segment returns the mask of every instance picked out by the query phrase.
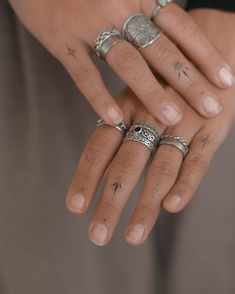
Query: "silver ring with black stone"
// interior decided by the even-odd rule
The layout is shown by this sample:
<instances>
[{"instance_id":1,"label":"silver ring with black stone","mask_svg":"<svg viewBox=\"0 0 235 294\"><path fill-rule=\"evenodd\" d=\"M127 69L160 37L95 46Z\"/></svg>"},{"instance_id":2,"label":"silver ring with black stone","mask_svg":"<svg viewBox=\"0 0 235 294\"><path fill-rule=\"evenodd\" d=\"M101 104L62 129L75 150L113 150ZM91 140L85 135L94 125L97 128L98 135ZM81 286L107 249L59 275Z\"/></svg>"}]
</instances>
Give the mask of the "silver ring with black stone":
<instances>
[{"instance_id":1,"label":"silver ring with black stone","mask_svg":"<svg viewBox=\"0 0 235 294\"><path fill-rule=\"evenodd\" d=\"M162 33L160 29L156 27L154 23L147 17L145 15L141 14L137 13L139 14L132 14L125 22L123 26L122 33L125 39L132 44L135 48L140 49L146 48L146 47L151 45L159 39Z\"/></svg>"},{"instance_id":2,"label":"silver ring with black stone","mask_svg":"<svg viewBox=\"0 0 235 294\"><path fill-rule=\"evenodd\" d=\"M169 145L173 146L179 150L182 154L184 158L186 157L189 151L189 147L187 142L182 137L178 136L168 135L167 134L162 136L158 145Z\"/></svg>"},{"instance_id":3,"label":"silver ring with black stone","mask_svg":"<svg viewBox=\"0 0 235 294\"><path fill-rule=\"evenodd\" d=\"M132 141L137 142L144 145L153 153L156 151L158 143L160 139L160 135L154 127L149 125L149 124L142 122L135 122L137 123L133 124L127 132L125 136L124 141Z\"/></svg>"}]
</instances>

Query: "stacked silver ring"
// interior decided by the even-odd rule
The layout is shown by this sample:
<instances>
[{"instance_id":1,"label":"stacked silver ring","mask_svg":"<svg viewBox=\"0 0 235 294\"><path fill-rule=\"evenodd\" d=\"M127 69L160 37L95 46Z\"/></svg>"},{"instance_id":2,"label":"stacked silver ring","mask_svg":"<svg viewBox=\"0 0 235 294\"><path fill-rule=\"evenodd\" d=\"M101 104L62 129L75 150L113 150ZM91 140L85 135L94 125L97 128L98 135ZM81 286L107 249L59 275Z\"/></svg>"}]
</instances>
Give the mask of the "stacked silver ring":
<instances>
[{"instance_id":1,"label":"stacked silver ring","mask_svg":"<svg viewBox=\"0 0 235 294\"><path fill-rule=\"evenodd\" d=\"M161 30L155 26L151 20L144 15L142 14L132 14L126 21L123 26L122 33L125 39L138 49L142 49L154 43L161 35Z\"/></svg>"},{"instance_id":2,"label":"stacked silver ring","mask_svg":"<svg viewBox=\"0 0 235 294\"><path fill-rule=\"evenodd\" d=\"M97 56L102 58L105 59L109 51L117 44L123 41L124 41L124 39L118 30L114 29L115 28L111 28L103 31L99 34L95 40L94 45L94 50Z\"/></svg>"},{"instance_id":3,"label":"stacked silver ring","mask_svg":"<svg viewBox=\"0 0 235 294\"><path fill-rule=\"evenodd\" d=\"M127 132L124 141L132 141L140 143L144 145L153 153L156 151L158 143L160 139L160 135L155 129L155 128L146 123L142 122L135 122L130 128Z\"/></svg>"},{"instance_id":4,"label":"stacked silver ring","mask_svg":"<svg viewBox=\"0 0 235 294\"><path fill-rule=\"evenodd\" d=\"M156 16L162 7L164 7L169 4L173 2L173 0L157 0L157 5L154 9L151 15L150 19L153 21Z\"/></svg>"},{"instance_id":5,"label":"stacked silver ring","mask_svg":"<svg viewBox=\"0 0 235 294\"><path fill-rule=\"evenodd\" d=\"M186 156L189 151L189 147L187 143L182 137L178 136L168 135L167 134L162 136L158 145L171 145L178 149L183 155L183 157L187 157Z\"/></svg>"},{"instance_id":6,"label":"stacked silver ring","mask_svg":"<svg viewBox=\"0 0 235 294\"><path fill-rule=\"evenodd\" d=\"M127 131L127 127L124 121L121 122L121 123L115 126L111 126L109 127L113 127L119 131L124 135L125 135ZM109 126L103 119L99 119L97 122L97 128L102 126L105 125Z\"/></svg>"}]
</instances>

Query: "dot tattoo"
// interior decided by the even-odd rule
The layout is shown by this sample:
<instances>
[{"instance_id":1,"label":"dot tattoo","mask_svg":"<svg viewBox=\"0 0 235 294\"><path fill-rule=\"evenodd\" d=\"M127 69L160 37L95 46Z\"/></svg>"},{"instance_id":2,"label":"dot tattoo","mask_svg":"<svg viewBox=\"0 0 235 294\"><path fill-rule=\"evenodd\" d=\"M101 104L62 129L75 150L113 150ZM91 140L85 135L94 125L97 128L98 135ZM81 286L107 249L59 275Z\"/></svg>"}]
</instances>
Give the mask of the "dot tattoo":
<instances>
[{"instance_id":1,"label":"dot tattoo","mask_svg":"<svg viewBox=\"0 0 235 294\"><path fill-rule=\"evenodd\" d=\"M185 76L186 77L191 81L191 79L188 72L189 70L189 68L188 67L184 65L184 63L180 61L177 61L173 63L173 67L177 74L178 74L178 78L181 78L181 76Z\"/></svg>"},{"instance_id":2,"label":"dot tattoo","mask_svg":"<svg viewBox=\"0 0 235 294\"><path fill-rule=\"evenodd\" d=\"M88 167L88 171L91 172L93 166L98 164L102 161L100 160L99 160L94 156L90 156L88 154L86 158L89 164Z\"/></svg>"}]
</instances>

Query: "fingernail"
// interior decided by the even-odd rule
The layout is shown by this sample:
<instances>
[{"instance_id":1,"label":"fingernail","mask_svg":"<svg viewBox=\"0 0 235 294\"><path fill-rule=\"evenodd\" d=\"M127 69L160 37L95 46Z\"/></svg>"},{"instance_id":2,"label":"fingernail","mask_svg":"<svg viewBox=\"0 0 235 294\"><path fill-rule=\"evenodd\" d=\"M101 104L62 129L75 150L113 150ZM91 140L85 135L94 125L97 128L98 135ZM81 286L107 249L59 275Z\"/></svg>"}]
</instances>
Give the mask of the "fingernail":
<instances>
[{"instance_id":1,"label":"fingernail","mask_svg":"<svg viewBox=\"0 0 235 294\"><path fill-rule=\"evenodd\" d=\"M128 231L127 235L127 239L128 239L133 242L137 243L141 241L143 239L144 235L144 230L145 232L144 225L140 224L135 224L137 225L133 225L131 229Z\"/></svg>"},{"instance_id":2,"label":"fingernail","mask_svg":"<svg viewBox=\"0 0 235 294\"><path fill-rule=\"evenodd\" d=\"M108 231L107 227L103 224L97 224L93 226L91 234L92 236L92 241L97 245L101 246L105 244L107 242L108 238Z\"/></svg>"},{"instance_id":3,"label":"fingernail","mask_svg":"<svg viewBox=\"0 0 235 294\"><path fill-rule=\"evenodd\" d=\"M171 198L169 198L165 201L165 205L170 208L173 209L175 209L179 207L181 203L181 197L177 195L172 196Z\"/></svg>"},{"instance_id":4,"label":"fingernail","mask_svg":"<svg viewBox=\"0 0 235 294\"><path fill-rule=\"evenodd\" d=\"M169 105L164 105L162 109L162 112L166 119L172 124L176 124L181 120L182 116L180 112L173 106L168 104Z\"/></svg>"},{"instance_id":5,"label":"fingernail","mask_svg":"<svg viewBox=\"0 0 235 294\"><path fill-rule=\"evenodd\" d=\"M107 113L111 121L116 125L121 123L123 119L123 118L120 112L114 108L109 108L107 111Z\"/></svg>"},{"instance_id":6,"label":"fingernail","mask_svg":"<svg viewBox=\"0 0 235 294\"><path fill-rule=\"evenodd\" d=\"M82 194L78 193L73 195L70 201L70 205L72 209L78 212L81 212L85 207L85 198Z\"/></svg>"},{"instance_id":7,"label":"fingernail","mask_svg":"<svg viewBox=\"0 0 235 294\"><path fill-rule=\"evenodd\" d=\"M216 98L212 96L207 96L204 98L203 105L203 106L206 112L210 114L215 115L221 112L222 110L222 105L218 102Z\"/></svg>"},{"instance_id":8,"label":"fingernail","mask_svg":"<svg viewBox=\"0 0 235 294\"><path fill-rule=\"evenodd\" d=\"M225 85L230 87L234 85L235 83L235 78L232 72L229 68L225 67L222 67L219 72L219 75L221 80Z\"/></svg>"}]
</instances>

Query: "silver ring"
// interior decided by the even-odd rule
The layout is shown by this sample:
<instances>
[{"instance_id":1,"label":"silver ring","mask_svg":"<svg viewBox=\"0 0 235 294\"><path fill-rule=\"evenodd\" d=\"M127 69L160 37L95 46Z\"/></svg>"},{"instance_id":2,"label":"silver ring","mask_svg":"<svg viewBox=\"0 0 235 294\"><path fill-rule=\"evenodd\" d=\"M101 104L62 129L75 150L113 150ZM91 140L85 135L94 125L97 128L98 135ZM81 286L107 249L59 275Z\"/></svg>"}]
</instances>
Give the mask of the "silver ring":
<instances>
[{"instance_id":1,"label":"silver ring","mask_svg":"<svg viewBox=\"0 0 235 294\"><path fill-rule=\"evenodd\" d=\"M107 29L101 32L97 37L94 42L94 44L93 48L97 56L102 58L105 59L110 50L117 44L123 41L124 41L124 39L118 30L111 28L112 29Z\"/></svg>"},{"instance_id":2,"label":"silver ring","mask_svg":"<svg viewBox=\"0 0 235 294\"><path fill-rule=\"evenodd\" d=\"M169 4L173 2L173 0L157 0L157 5L154 9L151 15L150 19L152 22L162 7L164 7Z\"/></svg>"},{"instance_id":3,"label":"silver ring","mask_svg":"<svg viewBox=\"0 0 235 294\"><path fill-rule=\"evenodd\" d=\"M142 122L135 122L130 128L127 132L125 136L124 141L132 141L140 143L144 145L153 153L156 151L158 143L160 139L160 135L156 130L155 128L146 123Z\"/></svg>"},{"instance_id":4,"label":"silver ring","mask_svg":"<svg viewBox=\"0 0 235 294\"><path fill-rule=\"evenodd\" d=\"M115 126L111 126L106 123L103 119L99 119L97 122L97 128L102 126L104 125L108 126L113 127L119 131L124 135L125 135L127 131L127 127L124 121L123 121L119 124Z\"/></svg>"},{"instance_id":5,"label":"silver ring","mask_svg":"<svg viewBox=\"0 0 235 294\"><path fill-rule=\"evenodd\" d=\"M167 134L162 136L158 145L162 145L166 144L167 145L171 145L178 149L183 155L183 157L187 157L186 156L189 151L189 147L187 143L182 137L178 136L168 135Z\"/></svg>"},{"instance_id":6,"label":"silver ring","mask_svg":"<svg viewBox=\"0 0 235 294\"><path fill-rule=\"evenodd\" d=\"M125 39L138 49L142 49L152 44L157 40L158 40L161 35L161 30L154 25L152 21L142 14L132 14L125 22L123 26L122 32Z\"/></svg>"}]
</instances>

